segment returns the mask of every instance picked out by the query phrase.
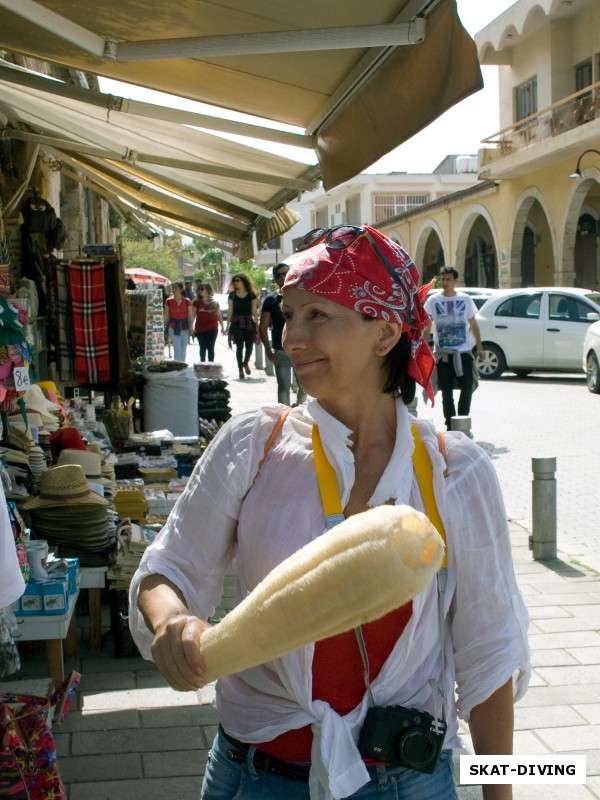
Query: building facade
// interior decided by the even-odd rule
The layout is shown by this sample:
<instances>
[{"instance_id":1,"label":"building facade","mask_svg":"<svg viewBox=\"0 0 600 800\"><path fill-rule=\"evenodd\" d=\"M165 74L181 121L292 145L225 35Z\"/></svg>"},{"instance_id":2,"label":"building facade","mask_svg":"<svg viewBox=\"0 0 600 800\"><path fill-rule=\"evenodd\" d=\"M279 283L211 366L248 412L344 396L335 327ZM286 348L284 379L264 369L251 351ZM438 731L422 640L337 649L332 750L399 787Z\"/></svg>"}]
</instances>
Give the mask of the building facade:
<instances>
[{"instance_id":1,"label":"building facade","mask_svg":"<svg viewBox=\"0 0 600 800\"><path fill-rule=\"evenodd\" d=\"M511 287L555 285L599 288L598 236L600 229L600 4L597 0L519 0L475 36L481 64L498 64L499 73L501 130L487 136L478 155L478 186L401 214L378 225L383 232L399 241L412 255L425 280L432 274L432 264L456 264L466 285ZM581 176L573 177L577 167Z\"/></svg>"}]
</instances>

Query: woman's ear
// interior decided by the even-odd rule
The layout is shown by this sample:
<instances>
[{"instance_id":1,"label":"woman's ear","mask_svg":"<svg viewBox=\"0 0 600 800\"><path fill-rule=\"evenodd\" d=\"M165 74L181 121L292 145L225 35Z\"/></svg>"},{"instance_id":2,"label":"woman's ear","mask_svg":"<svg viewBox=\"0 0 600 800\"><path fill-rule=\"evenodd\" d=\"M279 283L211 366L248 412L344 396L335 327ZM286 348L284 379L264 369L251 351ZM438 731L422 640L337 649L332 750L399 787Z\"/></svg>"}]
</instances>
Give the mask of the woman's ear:
<instances>
[{"instance_id":1,"label":"woman's ear","mask_svg":"<svg viewBox=\"0 0 600 800\"><path fill-rule=\"evenodd\" d=\"M380 356L385 356L390 352L400 339L402 332L402 326L396 323L381 321L380 335L378 339L376 353Z\"/></svg>"}]
</instances>

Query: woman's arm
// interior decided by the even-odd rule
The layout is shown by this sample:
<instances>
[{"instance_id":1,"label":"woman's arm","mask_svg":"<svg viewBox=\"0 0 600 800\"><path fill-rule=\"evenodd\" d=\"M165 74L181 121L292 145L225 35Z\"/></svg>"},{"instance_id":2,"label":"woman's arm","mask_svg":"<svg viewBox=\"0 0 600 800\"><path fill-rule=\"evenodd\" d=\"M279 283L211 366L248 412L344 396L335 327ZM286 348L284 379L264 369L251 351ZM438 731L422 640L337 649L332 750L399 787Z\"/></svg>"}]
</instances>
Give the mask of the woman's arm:
<instances>
[{"instance_id":1,"label":"woman's arm","mask_svg":"<svg viewBox=\"0 0 600 800\"><path fill-rule=\"evenodd\" d=\"M259 328L258 305L258 298L256 298L251 301L251 312L255 322L256 330L257 332Z\"/></svg>"},{"instance_id":2,"label":"woman's arm","mask_svg":"<svg viewBox=\"0 0 600 800\"><path fill-rule=\"evenodd\" d=\"M190 332L193 333L194 329L196 310L194 305L190 301L190 305L188 307L188 321Z\"/></svg>"},{"instance_id":3,"label":"woman's arm","mask_svg":"<svg viewBox=\"0 0 600 800\"><path fill-rule=\"evenodd\" d=\"M513 751L513 737L514 719L512 677L501 687L492 694L489 698L472 709L469 721L469 726L476 755L511 755ZM489 784L483 786L483 800L512 800L512 786L501 784Z\"/></svg>"},{"instance_id":4,"label":"woman's arm","mask_svg":"<svg viewBox=\"0 0 600 800\"><path fill-rule=\"evenodd\" d=\"M150 631L154 634L151 650L153 658L163 676L174 689L181 691L191 691L203 687L204 666L200 653L199 645L202 632L210 627L207 623L192 615L186 605L182 594L175 584L159 574L152 574L145 578L140 585L138 606Z\"/></svg>"}]
</instances>

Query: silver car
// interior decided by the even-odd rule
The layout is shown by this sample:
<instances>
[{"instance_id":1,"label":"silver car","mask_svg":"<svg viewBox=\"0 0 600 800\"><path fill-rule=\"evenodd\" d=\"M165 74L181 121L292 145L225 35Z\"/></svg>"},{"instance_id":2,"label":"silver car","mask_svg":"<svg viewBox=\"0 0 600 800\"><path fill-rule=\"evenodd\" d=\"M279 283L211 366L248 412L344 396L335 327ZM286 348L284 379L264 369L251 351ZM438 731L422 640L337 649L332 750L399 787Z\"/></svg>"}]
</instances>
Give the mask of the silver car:
<instances>
[{"instance_id":1,"label":"silver car","mask_svg":"<svg viewBox=\"0 0 600 800\"><path fill-rule=\"evenodd\" d=\"M583 367L586 374L586 381L589 391L593 393L600 394L600 321L592 323L587 329L584 342L583 353Z\"/></svg>"}]
</instances>

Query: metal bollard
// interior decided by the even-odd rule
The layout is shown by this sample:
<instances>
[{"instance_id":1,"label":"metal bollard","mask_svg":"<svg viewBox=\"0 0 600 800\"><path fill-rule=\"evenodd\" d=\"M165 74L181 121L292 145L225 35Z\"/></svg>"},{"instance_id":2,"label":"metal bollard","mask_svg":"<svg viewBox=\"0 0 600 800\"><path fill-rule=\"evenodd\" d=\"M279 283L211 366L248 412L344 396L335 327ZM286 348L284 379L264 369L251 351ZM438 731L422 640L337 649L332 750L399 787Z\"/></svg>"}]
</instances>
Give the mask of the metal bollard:
<instances>
[{"instance_id":1,"label":"metal bollard","mask_svg":"<svg viewBox=\"0 0 600 800\"><path fill-rule=\"evenodd\" d=\"M466 434L470 438L472 438L471 427L471 418L468 416L455 416L451 418L451 430L456 431L460 431Z\"/></svg>"},{"instance_id":2,"label":"metal bollard","mask_svg":"<svg viewBox=\"0 0 600 800\"><path fill-rule=\"evenodd\" d=\"M265 364L264 364L266 356L265 355L264 346L261 342L255 346L255 365L257 369L265 369Z\"/></svg>"},{"instance_id":3,"label":"metal bollard","mask_svg":"<svg viewBox=\"0 0 600 800\"><path fill-rule=\"evenodd\" d=\"M269 358L265 355L265 371L268 376L273 376L275 375L275 371L273 363L271 362Z\"/></svg>"},{"instance_id":4,"label":"metal bollard","mask_svg":"<svg viewBox=\"0 0 600 800\"><path fill-rule=\"evenodd\" d=\"M556 457L548 458L532 458L532 470L533 474L532 487L532 534L529 539L529 548L533 553L534 560L551 560L557 558L557 487L555 475L556 469Z\"/></svg>"}]
</instances>

